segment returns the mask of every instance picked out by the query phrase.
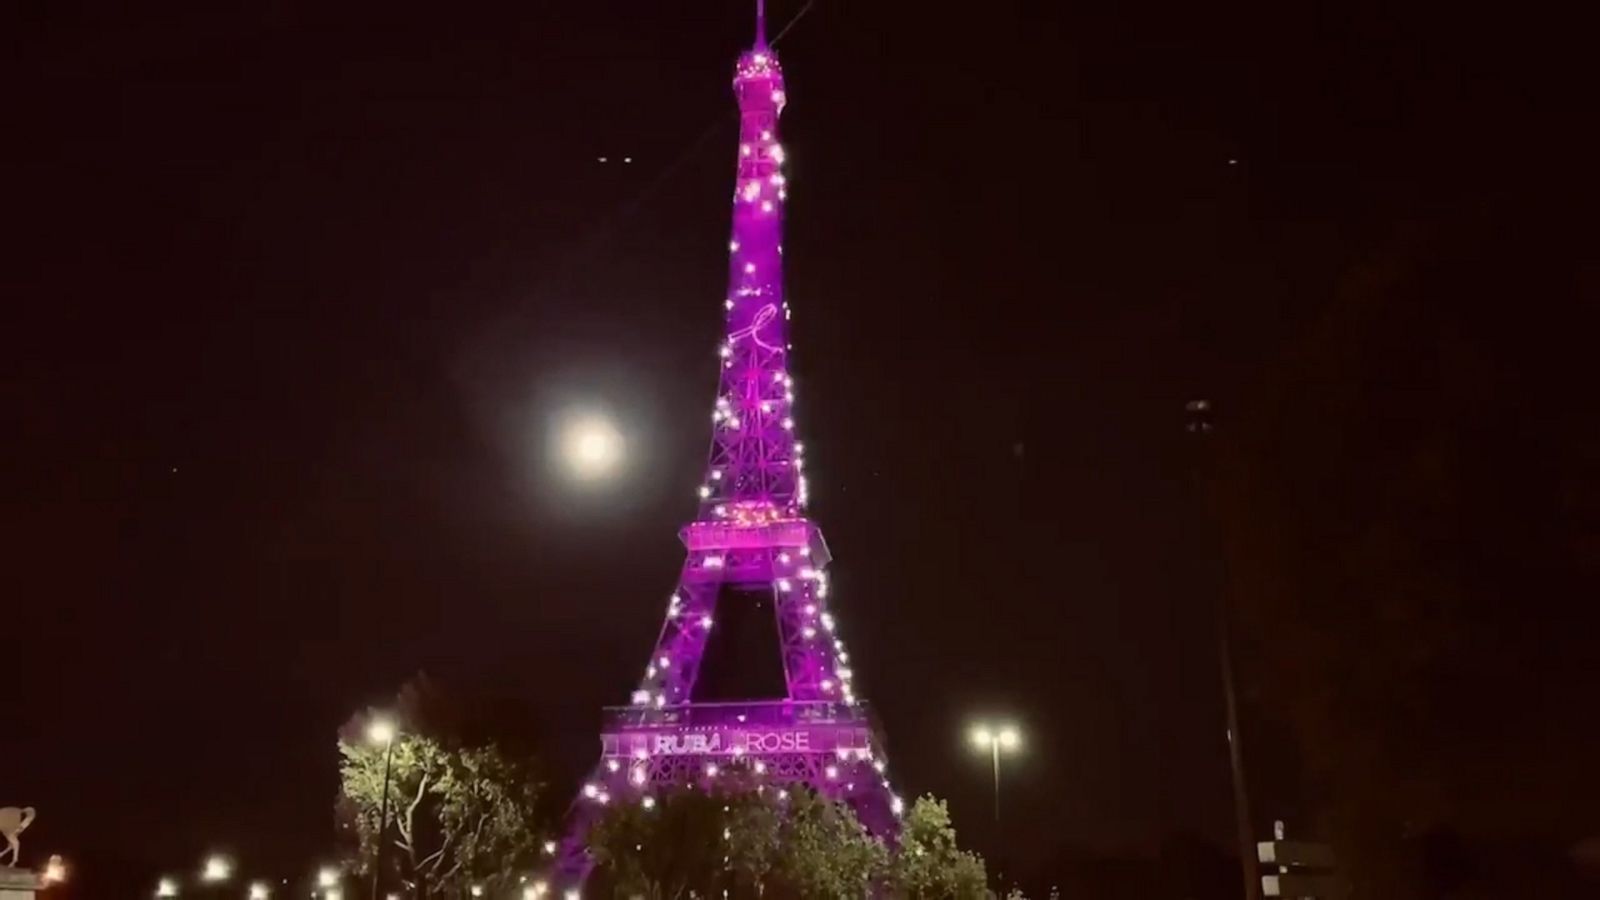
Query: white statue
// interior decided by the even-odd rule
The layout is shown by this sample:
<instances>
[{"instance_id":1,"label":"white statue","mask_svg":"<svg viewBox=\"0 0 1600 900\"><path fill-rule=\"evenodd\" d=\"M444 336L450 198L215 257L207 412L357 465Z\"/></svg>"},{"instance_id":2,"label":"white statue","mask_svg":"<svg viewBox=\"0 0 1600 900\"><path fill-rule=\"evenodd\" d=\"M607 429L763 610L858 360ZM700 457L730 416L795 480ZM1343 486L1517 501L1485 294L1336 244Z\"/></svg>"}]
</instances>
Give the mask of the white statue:
<instances>
[{"instance_id":1,"label":"white statue","mask_svg":"<svg viewBox=\"0 0 1600 900\"><path fill-rule=\"evenodd\" d=\"M10 853L9 867L15 868L19 861L20 847L18 837L35 819L35 809L31 807L2 807L0 811L0 837L5 838L6 846L0 850L0 856Z\"/></svg>"}]
</instances>

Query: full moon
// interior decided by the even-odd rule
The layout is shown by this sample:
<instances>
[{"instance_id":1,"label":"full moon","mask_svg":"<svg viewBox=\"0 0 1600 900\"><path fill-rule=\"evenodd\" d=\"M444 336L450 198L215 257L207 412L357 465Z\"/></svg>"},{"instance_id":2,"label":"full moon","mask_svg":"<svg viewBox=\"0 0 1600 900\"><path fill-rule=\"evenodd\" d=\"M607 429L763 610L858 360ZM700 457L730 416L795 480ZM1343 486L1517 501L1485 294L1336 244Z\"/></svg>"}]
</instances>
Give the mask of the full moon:
<instances>
[{"instance_id":1,"label":"full moon","mask_svg":"<svg viewBox=\"0 0 1600 900\"><path fill-rule=\"evenodd\" d=\"M613 472L621 461L623 450L622 438L610 420L600 415L591 414L576 417L564 425L561 443L566 464L574 476L581 480L596 480Z\"/></svg>"}]
</instances>

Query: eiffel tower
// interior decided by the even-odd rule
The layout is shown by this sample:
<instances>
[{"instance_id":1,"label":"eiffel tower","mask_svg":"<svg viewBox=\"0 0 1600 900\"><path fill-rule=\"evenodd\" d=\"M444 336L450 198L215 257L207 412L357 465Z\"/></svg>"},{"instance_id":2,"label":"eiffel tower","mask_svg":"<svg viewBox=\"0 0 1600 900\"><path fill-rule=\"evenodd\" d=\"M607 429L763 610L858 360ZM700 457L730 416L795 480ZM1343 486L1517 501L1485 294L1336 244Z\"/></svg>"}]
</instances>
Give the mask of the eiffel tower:
<instances>
[{"instance_id":1,"label":"eiffel tower","mask_svg":"<svg viewBox=\"0 0 1600 900\"><path fill-rule=\"evenodd\" d=\"M555 887L580 885L590 866L582 844L589 826L609 803L653 803L653 793L669 786L713 786L717 779L734 776L776 786L800 783L850 806L873 834L892 832L902 807L886 777L881 738L867 706L855 693L849 655L829 608L828 549L820 529L805 513L808 493L803 445L796 437L794 382L788 370L787 304L782 283L782 226L787 186L777 122L786 100L780 61L765 39L763 0L758 0L756 40L737 60L733 86L741 115L719 388L711 416L712 440L697 517L679 531L687 554L655 647L629 705L604 709L600 761L573 806L566 841L556 849ZM766 647L769 693L739 682L736 658ZM719 643L724 620L738 620L740 630ZM713 692L706 676L720 673L723 683Z\"/></svg>"}]
</instances>

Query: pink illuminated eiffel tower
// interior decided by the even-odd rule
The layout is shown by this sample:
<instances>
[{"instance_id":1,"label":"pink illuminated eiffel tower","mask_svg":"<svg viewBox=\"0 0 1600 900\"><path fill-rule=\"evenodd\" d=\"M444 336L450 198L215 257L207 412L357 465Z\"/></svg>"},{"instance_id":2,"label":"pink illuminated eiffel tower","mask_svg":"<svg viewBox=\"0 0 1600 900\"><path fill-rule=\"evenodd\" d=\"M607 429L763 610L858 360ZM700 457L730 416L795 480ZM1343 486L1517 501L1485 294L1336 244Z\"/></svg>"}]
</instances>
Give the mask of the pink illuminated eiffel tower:
<instances>
[{"instance_id":1,"label":"pink illuminated eiffel tower","mask_svg":"<svg viewBox=\"0 0 1600 900\"><path fill-rule=\"evenodd\" d=\"M739 57L733 82L741 119L738 153L720 386L711 416L712 445L697 517L679 532L688 554L652 656L628 706L608 708L603 713L601 761L573 806L566 843L557 849L556 889L580 883L589 869L582 842L590 823L608 804L651 803L652 792L668 786L711 785L719 778L737 777L776 786L801 783L852 806L867 827L879 835L893 830L902 803L890 790L880 740L866 706L853 692L850 659L828 607L828 551L820 529L807 516L803 445L795 437L794 384L788 370L787 306L782 283L782 221L787 189L777 122L786 100L778 57L765 43L763 10L758 0L756 44ZM706 650L724 616L772 616L784 684L782 697L707 703L696 691Z\"/></svg>"}]
</instances>

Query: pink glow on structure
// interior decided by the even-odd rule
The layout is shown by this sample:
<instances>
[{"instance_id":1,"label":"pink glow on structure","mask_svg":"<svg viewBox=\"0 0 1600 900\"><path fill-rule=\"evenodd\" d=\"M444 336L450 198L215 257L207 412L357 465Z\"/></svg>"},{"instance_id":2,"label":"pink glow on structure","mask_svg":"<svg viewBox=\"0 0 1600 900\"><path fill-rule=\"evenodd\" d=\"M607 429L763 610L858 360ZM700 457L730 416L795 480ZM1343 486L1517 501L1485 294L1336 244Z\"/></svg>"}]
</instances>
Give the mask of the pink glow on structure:
<instances>
[{"instance_id":1,"label":"pink glow on structure","mask_svg":"<svg viewBox=\"0 0 1600 900\"><path fill-rule=\"evenodd\" d=\"M856 791L854 781L879 742L871 716L851 691L851 674L827 604L826 567L832 559L820 529L805 513L807 482L802 476L787 328L790 312L783 285L782 227L788 186L778 123L786 98L782 65L764 37L764 13L758 0L758 39L736 62L733 88L740 114L726 292L722 298L724 330L709 457L699 489L698 515L679 532L688 554L645 675L632 694L633 705L606 708L602 728L602 759L582 793L603 805L613 795L649 805L646 786L693 783L751 769L779 783L802 783L853 806L864 825L878 835L894 832L899 805L887 783ZM744 602L751 589L771 593L787 686L786 698L742 703L696 703L694 689L705 647L724 631L713 627L719 602ZM575 806L552 883L581 885L590 864L583 845L594 803ZM806 562L796 574L794 553ZM823 640L817 624L831 633Z\"/></svg>"}]
</instances>

